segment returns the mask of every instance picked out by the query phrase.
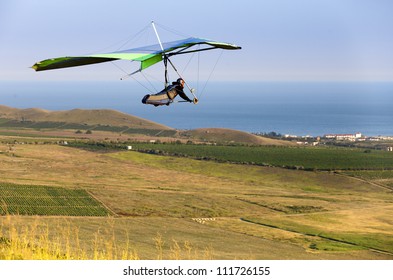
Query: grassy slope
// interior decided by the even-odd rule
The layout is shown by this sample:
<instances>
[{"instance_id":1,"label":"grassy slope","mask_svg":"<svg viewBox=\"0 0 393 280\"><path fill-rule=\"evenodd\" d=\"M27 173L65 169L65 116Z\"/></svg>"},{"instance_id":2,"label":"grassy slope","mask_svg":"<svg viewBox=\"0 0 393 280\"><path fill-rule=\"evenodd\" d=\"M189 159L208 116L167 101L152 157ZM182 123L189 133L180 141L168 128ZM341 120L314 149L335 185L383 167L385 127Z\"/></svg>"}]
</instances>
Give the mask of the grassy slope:
<instances>
[{"instance_id":1,"label":"grassy slope","mask_svg":"<svg viewBox=\"0 0 393 280\"><path fill-rule=\"evenodd\" d=\"M297 145L292 142L272 139L265 137L258 136L248 133L242 131L229 129L219 128L201 128L183 132L182 135L189 139L207 142L228 143L242 143L258 145L269 145L284 146L288 146Z\"/></svg>"},{"instance_id":2,"label":"grassy slope","mask_svg":"<svg viewBox=\"0 0 393 280\"><path fill-rule=\"evenodd\" d=\"M28 223L46 223L50 229L56 231L59 223L66 223L78 228L80 243L89 251L93 250L92 241L99 230L101 238L116 236L117 246L123 246L128 239L141 258L155 259L159 257L155 240L159 234L164 242L162 258L176 258L173 254L176 243L184 247L185 242L190 242L194 248L192 258L245 259L365 259L392 258L392 256L364 249L370 247L380 249L383 245L387 251L392 251L391 239L392 225L390 221L392 194L384 189L364 182L330 174L206 162L181 158L163 157L130 152L110 154L100 154L54 145L16 145L13 152L16 157L10 157L0 153L0 178L9 182L85 188L112 210L119 214L121 218L45 218L23 217L15 221L16 226ZM316 236L307 236L308 231L314 233L319 230L339 238L350 238L357 246L329 240ZM366 241L377 238L379 244ZM188 258L184 254L185 248L180 258ZM0 147L0 151L8 147Z\"/></svg>"},{"instance_id":3,"label":"grassy slope","mask_svg":"<svg viewBox=\"0 0 393 280\"><path fill-rule=\"evenodd\" d=\"M174 130L170 127L114 110L85 110L77 109L66 111L50 111L36 108L24 109L17 109L0 105L0 135L29 136L81 137L96 139L115 139L119 137L119 132L141 134L145 134L150 135L148 140L152 138L152 134L142 130L155 130L159 131ZM179 137L184 141L190 140L197 141L230 142L263 145L294 145L290 142L271 139L264 137L257 136L241 131L218 128L210 128L208 129L199 129L187 131L179 131ZM83 130L92 129L96 129L92 135L75 135L74 131L69 131L69 129L79 129ZM165 139L165 133L158 133L160 141L174 141L177 139ZM101 131L114 129L114 133ZM8 124L8 120L14 120L14 122ZM127 132L126 126L132 129ZM104 126L111 126L107 128Z\"/></svg>"},{"instance_id":4,"label":"grassy slope","mask_svg":"<svg viewBox=\"0 0 393 280\"><path fill-rule=\"evenodd\" d=\"M343 173L346 174L350 176L354 176L358 178L372 182L373 182L380 185L389 187L389 188L393 189L393 170L372 170L374 171L366 170L362 170L358 171L347 171Z\"/></svg>"},{"instance_id":5,"label":"grassy slope","mask_svg":"<svg viewBox=\"0 0 393 280\"><path fill-rule=\"evenodd\" d=\"M0 118L38 122L61 122L81 124L96 125L126 126L134 128L155 129L172 129L168 127L151 121L126 114L118 111L105 109L95 110L87 110L77 109L66 111L50 111L36 108L26 109L16 109L0 105Z\"/></svg>"}]
</instances>

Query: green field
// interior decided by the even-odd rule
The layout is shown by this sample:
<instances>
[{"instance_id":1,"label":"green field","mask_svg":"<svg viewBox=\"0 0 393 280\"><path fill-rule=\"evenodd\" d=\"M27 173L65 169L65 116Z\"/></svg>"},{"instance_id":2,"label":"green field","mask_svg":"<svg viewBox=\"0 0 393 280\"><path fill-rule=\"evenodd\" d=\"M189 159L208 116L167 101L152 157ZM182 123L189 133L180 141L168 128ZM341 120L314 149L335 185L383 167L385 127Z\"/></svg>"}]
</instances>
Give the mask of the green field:
<instances>
[{"instance_id":1,"label":"green field","mask_svg":"<svg viewBox=\"0 0 393 280\"><path fill-rule=\"evenodd\" d=\"M4 183L0 183L0 215L10 214L11 215L43 215L66 216L107 216L111 213L83 189L68 189L56 187L43 186L23 185Z\"/></svg>"},{"instance_id":2,"label":"green field","mask_svg":"<svg viewBox=\"0 0 393 280\"><path fill-rule=\"evenodd\" d=\"M222 162L245 163L251 163L256 165L281 167L297 169L316 170L358 170L393 169L393 153L384 151L372 150L373 151L355 148L305 147L291 147L243 146L224 146L202 145L170 144L152 144L132 143L134 149L150 153L159 154L165 154L209 160L214 160Z\"/></svg>"}]
</instances>

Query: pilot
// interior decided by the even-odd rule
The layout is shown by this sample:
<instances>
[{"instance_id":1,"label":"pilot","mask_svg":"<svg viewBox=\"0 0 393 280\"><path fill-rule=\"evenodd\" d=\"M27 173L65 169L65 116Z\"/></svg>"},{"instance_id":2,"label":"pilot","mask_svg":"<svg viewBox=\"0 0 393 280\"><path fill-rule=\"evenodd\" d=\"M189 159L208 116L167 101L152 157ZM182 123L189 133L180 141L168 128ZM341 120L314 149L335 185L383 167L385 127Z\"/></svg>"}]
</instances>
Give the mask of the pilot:
<instances>
[{"instance_id":1,"label":"pilot","mask_svg":"<svg viewBox=\"0 0 393 280\"><path fill-rule=\"evenodd\" d=\"M195 98L193 100L188 97L185 93L184 90L184 86L185 82L182 78L178 78L176 82L172 82L172 85L169 86L160 92L159 93L150 95L150 94L144 96L142 100L143 105L144 104L151 104L157 107L157 106L166 105L170 105L178 94L184 101L196 104L199 100Z\"/></svg>"},{"instance_id":2,"label":"pilot","mask_svg":"<svg viewBox=\"0 0 393 280\"><path fill-rule=\"evenodd\" d=\"M183 79L181 78L180 78L176 80L178 81L172 83L172 85L175 85L174 89L175 89L177 93L182 99L191 103L194 100L192 100L185 94L183 88L184 90L184 85L185 83Z\"/></svg>"}]
</instances>

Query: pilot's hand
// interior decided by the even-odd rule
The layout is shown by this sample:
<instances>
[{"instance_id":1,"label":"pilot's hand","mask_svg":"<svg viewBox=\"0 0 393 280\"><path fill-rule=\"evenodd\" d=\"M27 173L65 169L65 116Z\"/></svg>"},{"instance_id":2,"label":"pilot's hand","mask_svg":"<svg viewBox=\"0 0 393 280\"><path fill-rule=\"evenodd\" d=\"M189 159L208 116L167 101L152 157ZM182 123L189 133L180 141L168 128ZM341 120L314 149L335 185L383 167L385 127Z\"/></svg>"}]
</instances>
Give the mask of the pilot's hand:
<instances>
[{"instance_id":1,"label":"pilot's hand","mask_svg":"<svg viewBox=\"0 0 393 280\"><path fill-rule=\"evenodd\" d=\"M197 104L198 103L198 99L196 98L194 98L193 101L194 104Z\"/></svg>"}]
</instances>

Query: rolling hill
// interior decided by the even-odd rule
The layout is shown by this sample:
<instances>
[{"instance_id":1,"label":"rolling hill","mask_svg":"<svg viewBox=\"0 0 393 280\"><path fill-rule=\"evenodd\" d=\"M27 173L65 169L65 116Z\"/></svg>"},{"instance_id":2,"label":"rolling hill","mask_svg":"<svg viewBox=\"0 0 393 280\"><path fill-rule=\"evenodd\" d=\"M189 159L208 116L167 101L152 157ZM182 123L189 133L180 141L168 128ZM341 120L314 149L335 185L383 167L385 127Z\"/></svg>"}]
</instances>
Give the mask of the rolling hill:
<instances>
[{"instance_id":1,"label":"rolling hill","mask_svg":"<svg viewBox=\"0 0 393 280\"><path fill-rule=\"evenodd\" d=\"M12 120L22 122L57 122L77 124L94 125L124 127L139 129L166 130L173 130L172 128L148 120L123 113L115 110L101 109L90 110L76 109L65 111L52 111L34 108L24 109L18 109L0 105L0 118L3 119Z\"/></svg>"},{"instance_id":2,"label":"rolling hill","mask_svg":"<svg viewBox=\"0 0 393 280\"><path fill-rule=\"evenodd\" d=\"M34 131L34 135L38 133L48 136L50 134L55 135L53 131L80 130L91 130L95 131L145 135L151 137L171 137L169 141L173 141L177 138L183 141L209 142L229 144L234 143L253 145L271 145L282 146L293 145L291 142L272 139L255 135L242 131L223 128L202 128L191 130L176 130L170 127L148 120L127 114L115 110L103 109L96 109L92 110L80 109L76 109L65 111L51 111L37 108L19 109L0 105L0 128ZM67 136L63 132L62 136Z\"/></svg>"},{"instance_id":3,"label":"rolling hill","mask_svg":"<svg viewBox=\"0 0 393 280\"><path fill-rule=\"evenodd\" d=\"M180 134L190 139L200 141L206 142L229 143L236 143L258 145L268 145L285 146L292 145L292 143L288 141L277 140L265 137L258 136L245 132L237 130L222 128L199 128L201 129L188 130Z\"/></svg>"}]
</instances>

